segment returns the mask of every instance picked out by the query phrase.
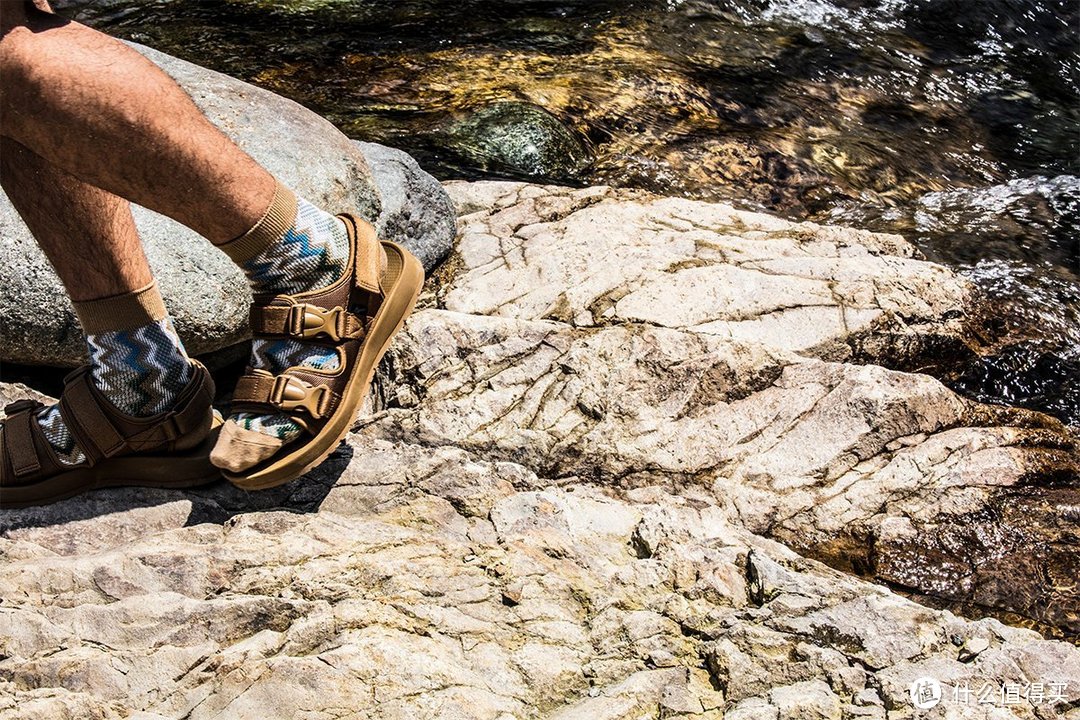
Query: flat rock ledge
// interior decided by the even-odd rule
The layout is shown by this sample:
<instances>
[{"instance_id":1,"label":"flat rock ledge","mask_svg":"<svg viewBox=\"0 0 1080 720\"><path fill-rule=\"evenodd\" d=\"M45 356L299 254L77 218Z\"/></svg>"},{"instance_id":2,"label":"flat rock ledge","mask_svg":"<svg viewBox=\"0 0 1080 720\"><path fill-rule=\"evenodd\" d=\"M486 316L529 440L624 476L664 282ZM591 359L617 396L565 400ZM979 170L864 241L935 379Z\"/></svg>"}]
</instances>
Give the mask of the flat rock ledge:
<instances>
[{"instance_id":1,"label":"flat rock ledge","mask_svg":"<svg viewBox=\"0 0 1080 720\"><path fill-rule=\"evenodd\" d=\"M923 261L898 237L786 222L717 205L592 188L577 190L506 183L449 183L462 223L455 249L382 366L362 418L330 461L304 478L275 490L248 494L223 483L187 492L134 489L100 491L50 507L0 512L0 718L390 718L596 720L663 718L750 720L960 718L1080 719L1080 648L989 617L974 621L911 601L881 583L936 600L1018 615L1067 636L1077 634L1077 438L1066 426L1036 413L980 405L958 397L931 377L890 369L889 352L900 352L903 366L939 349L964 346L970 289L945 269ZM915 710L910 690L920 677L940 682L943 700L930 710ZM1008 512L1025 498L1036 507L1027 526ZM3 385L5 400L27 390Z\"/></svg>"}]
</instances>

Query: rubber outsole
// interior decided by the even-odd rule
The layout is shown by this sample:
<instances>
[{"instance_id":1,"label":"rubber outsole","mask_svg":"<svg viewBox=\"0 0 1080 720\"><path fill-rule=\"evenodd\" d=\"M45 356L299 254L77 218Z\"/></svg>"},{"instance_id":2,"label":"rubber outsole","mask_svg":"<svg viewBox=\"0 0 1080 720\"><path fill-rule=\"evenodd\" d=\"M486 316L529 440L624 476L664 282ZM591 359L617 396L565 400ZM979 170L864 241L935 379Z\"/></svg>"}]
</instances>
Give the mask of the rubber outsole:
<instances>
[{"instance_id":1,"label":"rubber outsole","mask_svg":"<svg viewBox=\"0 0 1080 720\"><path fill-rule=\"evenodd\" d=\"M185 452L166 455L132 455L106 460L93 467L84 467L50 477L33 484L0 488L0 509L10 509L48 504L73 497L84 492L96 489L133 486L172 489L184 489L206 484L221 479L221 471L209 463L209 454L215 443L220 429L218 424L199 446Z\"/></svg>"},{"instance_id":2,"label":"rubber outsole","mask_svg":"<svg viewBox=\"0 0 1080 720\"><path fill-rule=\"evenodd\" d=\"M413 309L424 282L424 270L419 261L405 249L393 242L381 241L388 258L387 274L389 289L370 325L367 337L356 360L357 369L343 391L341 401L330 421L320 432L293 451L243 473L221 472L224 477L238 487L248 490L260 490L278 486L294 480L323 462L336 448L352 426L359 406L365 397L377 367L395 335L400 331Z\"/></svg>"}]
</instances>

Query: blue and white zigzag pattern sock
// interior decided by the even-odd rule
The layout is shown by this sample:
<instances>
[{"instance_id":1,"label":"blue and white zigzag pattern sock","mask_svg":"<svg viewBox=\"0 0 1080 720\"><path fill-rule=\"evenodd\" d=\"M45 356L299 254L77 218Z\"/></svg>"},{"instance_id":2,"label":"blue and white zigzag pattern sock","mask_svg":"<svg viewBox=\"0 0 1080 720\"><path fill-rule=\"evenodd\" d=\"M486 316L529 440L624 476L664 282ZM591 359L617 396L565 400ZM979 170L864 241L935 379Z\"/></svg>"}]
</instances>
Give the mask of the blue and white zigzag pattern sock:
<instances>
[{"instance_id":1,"label":"blue and white zigzag pattern sock","mask_svg":"<svg viewBox=\"0 0 1080 720\"><path fill-rule=\"evenodd\" d=\"M137 417L148 417L168 410L192 377L192 366L169 318L165 318L131 330L105 332L87 336L93 383L120 412ZM65 424L57 406L51 406L38 411L37 421L62 464L75 466L86 462L86 456Z\"/></svg>"},{"instance_id":2,"label":"blue and white zigzag pattern sock","mask_svg":"<svg viewBox=\"0 0 1080 720\"><path fill-rule=\"evenodd\" d=\"M256 256L241 265L256 294L294 294L326 286L341 277L347 267L349 256L349 243L347 231L342 221L301 198L297 198L297 213L292 225L278 242L272 243ZM291 367L333 370L339 367L338 353L332 349L290 340L254 340L250 366L276 375ZM260 415L252 413L236 413L229 418L242 428L278 438L285 444L299 436L300 427L283 414Z\"/></svg>"}]
</instances>

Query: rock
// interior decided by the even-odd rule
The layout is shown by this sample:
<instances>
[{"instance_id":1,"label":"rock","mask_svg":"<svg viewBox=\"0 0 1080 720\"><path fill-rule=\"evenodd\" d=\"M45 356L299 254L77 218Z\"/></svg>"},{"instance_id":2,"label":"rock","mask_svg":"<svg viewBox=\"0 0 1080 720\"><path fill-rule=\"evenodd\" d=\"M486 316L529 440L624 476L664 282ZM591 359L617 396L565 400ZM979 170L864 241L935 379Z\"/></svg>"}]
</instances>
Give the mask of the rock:
<instances>
[{"instance_id":1,"label":"rock","mask_svg":"<svg viewBox=\"0 0 1080 720\"><path fill-rule=\"evenodd\" d=\"M990 640L984 637L978 638L970 638L961 648L958 654L958 659L962 662L969 662L973 660L980 654L990 647Z\"/></svg>"},{"instance_id":2,"label":"rock","mask_svg":"<svg viewBox=\"0 0 1080 720\"><path fill-rule=\"evenodd\" d=\"M781 220L772 216L735 210L728 205L642 195L603 188L570 189L500 183L478 188L476 184L448 182L446 188L465 212L457 254L464 268L440 293L442 304L451 311L524 319L553 319L584 328L635 322L752 342L829 359L846 360L854 355L896 367L939 361L928 356L963 352L963 309L970 301L970 286L942 267L916 259L917 251L899 237Z\"/></svg>"},{"instance_id":3,"label":"rock","mask_svg":"<svg viewBox=\"0 0 1080 720\"><path fill-rule=\"evenodd\" d=\"M141 46L133 46L173 76L217 126L288 186L316 204L336 212L353 211L376 222L391 238L417 250L429 271L440 260L454 234L445 196L433 180L395 151L368 146L361 150L325 120L295 103L248 84ZM172 220L138 207L133 210L151 265L180 334L191 354L202 354L229 346L248 338L247 313L250 295L241 272L208 242ZM4 269L0 304L5 320L0 340L0 358L9 362L66 366L82 363L85 351L80 328L60 283L6 197L0 192L0 256ZM371 152L379 173L373 176L363 152ZM380 196L386 192L389 215L380 216ZM387 183L385 190L379 187L380 178Z\"/></svg>"},{"instance_id":4,"label":"rock","mask_svg":"<svg viewBox=\"0 0 1080 720\"><path fill-rule=\"evenodd\" d=\"M380 236L406 245L421 261L429 272L450 252L456 233L456 213L453 205L437 180L422 170L413 158L403 151L372 143L356 142L370 169L379 193L381 211L376 226Z\"/></svg>"},{"instance_id":5,"label":"rock","mask_svg":"<svg viewBox=\"0 0 1080 720\"><path fill-rule=\"evenodd\" d=\"M453 124L446 132L449 151L459 154L473 164L490 172L506 173L551 181L566 180L576 177L590 159L588 150L580 138L553 115L537 106L515 102L502 102L483 107Z\"/></svg>"},{"instance_id":6,"label":"rock","mask_svg":"<svg viewBox=\"0 0 1080 720\"><path fill-rule=\"evenodd\" d=\"M820 680L813 680L775 688L769 694L771 704L777 707L779 720L840 720L841 712L839 700L826 683Z\"/></svg>"},{"instance_id":7,"label":"rock","mask_svg":"<svg viewBox=\"0 0 1080 720\"><path fill-rule=\"evenodd\" d=\"M49 403L53 399L21 383L0 383L0 420L4 417L3 407L11 403L23 400L31 400L45 403Z\"/></svg>"},{"instance_id":8,"label":"rock","mask_svg":"<svg viewBox=\"0 0 1080 720\"><path fill-rule=\"evenodd\" d=\"M703 683L694 668L717 666L706 657L743 658L764 672L753 694L732 702L735 717L838 717L835 668L859 663L842 626L816 634L812 651L794 622L811 610L822 614L839 602L876 603L885 616L880 629L896 642L906 635L925 638L913 660L937 663L951 681L1009 677L1004 666L958 664L947 634L977 629L940 611L922 609L864 581L832 571L695 508L707 495L688 498L656 488L633 499L613 499L586 483L544 492L553 510L529 500L538 523L521 514L510 532L479 539L473 528L485 522L434 512L439 496L386 485L380 502L309 513L242 511L223 523L190 524L184 512L133 537L119 538L110 529L117 515L130 513L131 491L97 492L110 509L69 525L53 525L38 510L3 513L0 631L0 704L12 718L61 718L63 706L83 717L147 713L147 717L294 716L303 708L346 707L378 717L461 718L551 717L630 718L676 712L713 720L720 718L714 682L731 698L738 690L732 673ZM703 593L699 582L677 588L679 564L693 557L697 567L733 567L749 552L765 557L788 572L792 584L759 608L741 598ZM638 559L628 549L628 523L591 536L602 509L618 516L662 515L684 531L659 558ZM1002 648L1018 665L1053 656L1058 679L1077 683L1077 649L998 625ZM902 708L914 671L900 653L892 664L866 671L884 680L885 703ZM677 665L649 670L646 662L663 644ZM501 594L514 582L524 587L518 605L504 605ZM360 435L350 439L358 457L380 446ZM382 446L382 467L408 468L385 453L412 450ZM327 500L353 487L350 479L331 490ZM189 495L177 492L160 496L183 503ZM199 491L213 503L221 490ZM473 457L459 456L458 464L477 463Z\"/></svg>"},{"instance_id":9,"label":"rock","mask_svg":"<svg viewBox=\"0 0 1080 720\"><path fill-rule=\"evenodd\" d=\"M1060 520L1077 502L1075 490L1057 486L1080 473L1075 435L1050 417L967 402L930 377L817 359L864 357L880 362L930 366L943 346L965 347L966 286L942 268L909 257L914 251L899 238L776 220L719 206L593 189L569 190L500 183L450 184L449 189L464 212L454 277L439 289L440 302L449 312L417 317L395 349L395 372L422 401L378 421L387 437L434 445L452 444L530 466L542 475L587 476L630 487L664 478L708 480L749 528L773 536L828 562L951 601L967 599L1074 633L1080 630L1080 599L1068 578L1077 571L1073 540ZM751 317L788 303L771 299L762 282L779 292L826 279L831 298L849 297L867 309L867 321L859 325L843 299L807 304L783 331L736 334L739 323L713 317ZM740 265L792 270L790 281L773 271L742 291L723 284ZM719 278L700 285L702 294L664 295L686 267ZM657 541L638 534L635 547L649 556ZM629 312L626 298L650 296Z\"/></svg>"},{"instance_id":10,"label":"rock","mask_svg":"<svg viewBox=\"0 0 1080 720\"><path fill-rule=\"evenodd\" d=\"M870 553L900 573L900 540L950 524L955 514L994 507L1001 489L1044 483L1051 455L1063 478L1078 465L1069 431L1045 417L963 401L929 376L832 359L817 344L798 349L737 338L676 320L694 312L689 299L672 306L669 326L617 315L602 323L590 311L592 286L566 283L562 319L543 319L546 285L573 277L569 242L536 275L526 262L515 277L493 260L490 292L476 278L485 247L478 236L463 235L431 304L411 317L380 370L365 414L332 458L304 478L264 493L243 493L224 483L186 491L110 488L46 507L0 512L0 714L20 720L76 717L285 717L347 711L372 718L694 718L698 720L907 717L913 680L931 676L943 684L945 701L926 717L1003 718L1003 707L952 702L952 689L1027 682L1063 683L1059 697L1010 704L1011 717L1050 720L1080 702L1080 648L990 619L969 620L912 601L837 566L874 574ZM510 264L537 257L530 243L545 243L585 207L606 209L593 226L649 208L653 218L666 218L650 196L481 183L453 189L469 228L500 214L487 240ZM769 237L760 225L714 233L655 229L667 264L692 257L710 242L732 249L757 238L758 265L798 252L828 259L828 278L885 277L877 263L920 273L899 239L802 225L797 239ZM908 291L871 279L862 296L913 309L923 294L924 318L902 326L869 324L853 330L867 344L893 334L920 348L927 333L964 341L964 286L925 263L935 280ZM625 257L619 278L587 279L598 286L661 284L651 254ZM713 310L750 315L761 298L735 295ZM1068 632L1068 587L1057 586L1058 627ZM952 289L961 315L930 320ZM964 549L920 561L943 573ZM957 656L983 639L990 641L969 663ZM1018 582L1047 575L1015 565ZM696 210L737 218L728 207ZM836 253L818 244L831 231ZM738 264L735 251L711 264Z\"/></svg>"}]
</instances>

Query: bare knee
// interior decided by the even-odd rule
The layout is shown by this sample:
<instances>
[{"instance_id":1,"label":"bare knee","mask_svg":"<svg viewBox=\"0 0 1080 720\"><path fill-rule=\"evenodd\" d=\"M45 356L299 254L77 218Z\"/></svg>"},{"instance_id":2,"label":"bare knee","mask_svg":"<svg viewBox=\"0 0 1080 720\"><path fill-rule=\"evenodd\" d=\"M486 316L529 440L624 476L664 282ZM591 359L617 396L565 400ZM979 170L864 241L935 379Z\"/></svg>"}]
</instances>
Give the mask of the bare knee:
<instances>
[{"instance_id":1,"label":"bare knee","mask_svg":"<svg viewBox=\"0 0 1080 720\"><path fill-rule=\"evenodd\" d=\"M49 5L41 0L35 3L0 0L0 27L0 76L4 77L0 91L0 136L20 136L19 128L27 119L25 112L37 94L35 86L43 80L43 67L49 54L44 48L52 43L53 31L71 24L68 20L46 11Z\"/></svg>"},{"instance_id":2,"label":"bare knee","mask_svg":"<svg viewBox=\"0 0 1080 720\"><path fill-rule=\"evenodd\" d=\"M48 31L68 25L70 21L52 13L47 3L42 0L19 2L8 0L0 0L0 70L3 74L5 87L20 78L19 71L33 61L34 56L33 47Z\"/></svg>"}]
</instances>

